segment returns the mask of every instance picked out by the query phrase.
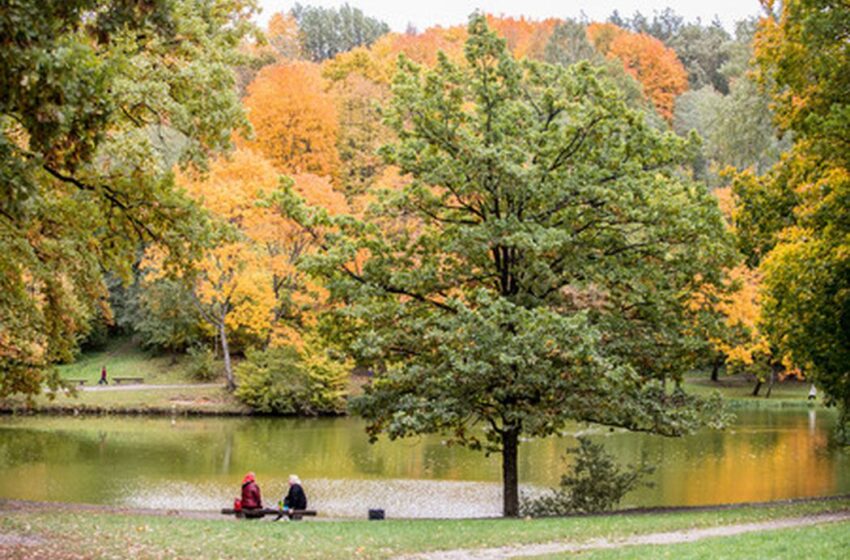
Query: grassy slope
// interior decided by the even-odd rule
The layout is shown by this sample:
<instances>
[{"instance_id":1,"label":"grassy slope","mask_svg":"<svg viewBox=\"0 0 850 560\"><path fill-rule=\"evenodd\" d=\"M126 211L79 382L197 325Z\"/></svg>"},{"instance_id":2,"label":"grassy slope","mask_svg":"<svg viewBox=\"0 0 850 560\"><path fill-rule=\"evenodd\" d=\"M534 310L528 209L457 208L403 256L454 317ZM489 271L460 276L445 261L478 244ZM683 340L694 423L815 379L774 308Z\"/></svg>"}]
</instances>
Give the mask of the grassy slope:
<instances>
[{"instance_id":1,"label":"grassy slope","mask_svg":"<svg viewBox=\"0 0 850 560\"><path fill-rule=\"evenodd\" d=\"M403 553L538 543L556 541L582 542L594 538L615 538L638 534L731 524L804 515L813 512L850 509L850 499L800 504L707 511L533 520L434 520L369 522L359 521L270 523L265 521L201 520L159 516L82 512L42 512L8 511L0 516L0 533L44 538L42 545L19 548L20 556L61 558L76 557L126 557L128 553L137 558L163 557L174 558L287 558L310 559L333 558L390 558ZM768 533L759 541L759 535L726 538L694 544L711 551L719 543L729 543L729 550L749 546L747 539L757 540L753 546L772 545L776 551L780 543L789 540L785 549L814 540L821 529L811 528L800 531L779 531ZM644 550L640 557L657 557L658 548ZM16 552L0 546L0 555ZM837 532L830 527L823 527L830 536Z\"/></svg>"},{"instance_id":2,"label":"grassy slope","mask_svg":"<svg viewBox=\"0 0 850 560\"><path fill-rule=\"evenodd\" d=\"M124 376L144 377L144 385L186 385L180 388L157 389L141 387L137 390L125 391L79 391L75 394L60 394L51 399L46 394L35 398L35 409L54 412L113 412L154 413L187 412L235 414L248 412L247 408L236 401L229 393L218 387L198 387L192 385L198 383L188 373L188 363L185 357L159 356L141 349L129 339L118 338L110 341L103 350L86 352L73 364L59 366L60 376L64 379L85 379L88 387L97 386L102 365L107 367L108 378ZM0 409L25 410L28 404L21 398L13 398L0 402ZM218 379L216 383L223 383L223 379Z\"/></svg>"},{"instance_id":3,"label":"grassy slope","mask_svg":"<svg viewBox=\"0 0 850 560\"><path fill-rule=\"evenodd\" d=\"M172 384L193 382L187 372L187 362L183 356L177 356L175 361L171 356L159 356L143 350L127 338L117 338L111 340L103 350L87 352L81 355L77 361L71 364L59 366L60 375L65 379L85 379L88 385L95 385L100 378L101 367L106 366L108 377L122 376L143 377L146 384Z\"/></svg>"}]
</instances>

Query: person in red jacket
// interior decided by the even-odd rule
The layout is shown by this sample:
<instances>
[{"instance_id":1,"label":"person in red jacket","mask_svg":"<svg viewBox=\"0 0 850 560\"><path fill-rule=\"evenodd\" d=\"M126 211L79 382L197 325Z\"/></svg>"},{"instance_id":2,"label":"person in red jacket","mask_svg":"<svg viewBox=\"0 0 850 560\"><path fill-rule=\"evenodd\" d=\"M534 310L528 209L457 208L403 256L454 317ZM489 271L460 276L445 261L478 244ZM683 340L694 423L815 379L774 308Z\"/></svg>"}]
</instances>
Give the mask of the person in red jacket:
<instances>
[{"instance_id":1,"label":"person in red jacket","mask_svg":"<svg viewBox=\"0 0 850 560\"><path fill-rule=\"evenodd\" d=\"M249 471L245 476L242 482L242 490L241 507L246 517L251 517L249 510L260 509L263 507L260 489L256 482L255 474Z\"/></svg>"}]
</instances>

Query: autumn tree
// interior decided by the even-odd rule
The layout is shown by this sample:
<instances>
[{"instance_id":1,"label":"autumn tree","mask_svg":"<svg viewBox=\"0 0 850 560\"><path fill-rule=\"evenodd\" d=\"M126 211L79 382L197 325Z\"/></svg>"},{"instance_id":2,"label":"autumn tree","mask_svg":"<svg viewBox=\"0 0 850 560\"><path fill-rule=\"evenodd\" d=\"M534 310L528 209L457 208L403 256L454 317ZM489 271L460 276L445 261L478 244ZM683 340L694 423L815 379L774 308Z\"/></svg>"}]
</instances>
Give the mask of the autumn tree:
<instances>
[{"instance_id":1,"label":"autumn tree","mask_svg":"<svg viewBox=\"0 0 850 560\"><path fill-rule=\"evenodd\" d=\"M597 71L582 63L565 69L531 61L517 62L481 16L471 17L465 63L455 64L443 56L432 71L403 59L395 78L388 122L400 139L383 152L401 172L402 187L379 198L363 221L347 217L333 220L290 203L283 208L307 228L328 227L322 252L309 261L311 270L324 276L336 304L325 325L359 361L376 364L376 378L355 405L373 438L383 432L394 438L430 432L444 432L451 442L502 454L504 515L518 515L518 450L521 439L554 434L570 419L676 436L698 426L716 410L672 387L693 358L686 295L704 283L718 282L728 254L717 204L700 185L683 182L677 170L688 147L674 135L652 128L596 77ZM381 228L380 222L406 220L407 227Z\"/></svg>"},{"instance_id":2,"label":"autumn tree","mask_svg":"<svg viewBox=\"0 0 850 560\"><path fill-rule=\"evenodd\" d=\"M4 5L0 28L5 45L0 51L0 372L0 394L38 393L50 364L71 359L94 317L109 316L102 271L111 270L129 281L139 242L158 240L170 246L175 259L191 254L195 213L190 202L175 189L170 169L175 163L204 165L208 155L229 147L233 131L246 125L234 87L233 65L243 61L236 48L252 32L252 1L214 0L203 5L187 0L140 2L76 0L69 2L22 1Z\"/></svg>"},{"instance_id":3,"label":"autumn tree","mask_svg":"<svg viewBox=\"0 0 850 560\"><path fill-rule=\"evenodd\" d=\"M501 17L486 15L488 24L495 33L505 39L509 51L517 58L528 58L542 61L546 46L555 28L560 24L558 19L550 18L539 21L525 18Z\"/></svg>"},{"instance_id":4,"label":"autumn tree","mask_svg":"<svg viewBox=\"0 0 850 560\"><path fill-rule=\"evenodd\" d=\"M295 18L291 14L277 13L270 18L266 34L267 39L269 44L279 58L289 61L301 58L302 53L300 45L298 24Z\"/></svg>"},{"instance_id":5,"label":"autumn tree","mask_svg":"<svg viewBox=\"0 0 850 560\"><path fill-rule=\"evenodd\" d=\"M264 67L250 85L244 103L254 130L254 138L239 143L258 151L271 161L281 173L312 173L318 175L334 176L338 172L339 161L337 150L338 120L335 99L328 93L318 66L305 62L293 62Z\"/></svg>"},{"instance_id":6,"label":"autumn tree","mask_svg":"<svg viewBox=\"0 0 850 560\"><path fill-rule=\"evenodd\" d=\"M850 59L847 55L847 38L850 33L850 14L841 0L792 0L780 3L762 2L769 14L761 21L754 48L762 82L772 95L780 127L794 133L793 149L765 178L744 183L741 194L746 203L755 200L747 186L761 196L765 212L752 205L745 206L749 219L741 228L755 232L754 239L767 241L761 245L765 290L765 330L773 344L789 353L825 392L827 404L840 407L839 436L845 441L850 440L850 333L850 232L848 214L850 195L850 151L846 148L850 123L847 92L850 87Z\"/></svg>"},{"instance_id":7,"label":"autumn tree","mask_svg":"<svg viewBox=\"0 0 850 560\"><path fill-rule=\"evenodd\" d=\"M613 38L607 55L622 61L627 72L634 76L641 84L647 97L652 101L660 115L668 121L672 120L675 98L687 89L687 73L673 50L666 47L658 39L644 34L621 33Z\"/></svg>"},{"instance_id":8,"label":"autumn tree","mask_svg":"<svg viewBox=\"0 0 850 560\"><path fill-rule=\"evenodd\" d=\"M371 80L357 72L353 72L334 83L332 90L338 105L339 124L338 149L340 160L339 182L343 190L350 195L361 194L373 185L383 168L383 163L378 153L379 147L390 139L390 132L383 124L380 114L380 108L387 102L389 95L389 88L384 84Z\"/></svg>"},{"instance_id":9,"label":"autumn tree","mask_svg":"<svg viewBox=\"0 0 850 560\"><path fill-rule=\"evenodd\" d=\"M258 204L267 194L271 194L278 186L279 176L273 167L260 156L248 150L238 150L231 156L218 159L211 166L208 174L189 172L180 175L180 184L210 215L207 227L206 247L201 257L180 271L180 275L188 282L194 305L200 315L212 329L218 340L223 355L228 387L232 390L235 386L231 357L231 347L234 331L262 340L270 335L275 299L273 287L274 264L268 250L260 243L269 228L282 220ZM160 247L154 246L149 249L145 264L147 271L145 281L150 285L167 278L168 269L163 265Z\"/></svg>"}]
</instances>

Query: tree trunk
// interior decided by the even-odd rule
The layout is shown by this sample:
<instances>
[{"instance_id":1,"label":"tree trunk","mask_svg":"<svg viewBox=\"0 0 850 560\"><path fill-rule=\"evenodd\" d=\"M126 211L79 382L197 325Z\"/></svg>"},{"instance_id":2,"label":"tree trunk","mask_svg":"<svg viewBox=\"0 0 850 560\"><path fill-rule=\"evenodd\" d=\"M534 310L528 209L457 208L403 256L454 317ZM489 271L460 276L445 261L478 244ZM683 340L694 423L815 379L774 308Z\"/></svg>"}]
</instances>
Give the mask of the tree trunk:
<instances>
[{"instance_id":1,"label":"tree trunk","mask_svg":"<svg viewBox=\"0 0 850 560\"><path fill-rule=\"evenodd\" d=\"M777 366L773 365L771 368L769 383L767 391L764 398L769 398L776 380L777 374Z\"/></svg>"},{"instance_id":2,"label":"tree trunk","mask_svg":"<svg viewBox=\"0 0 850 560\"><path fill-rule=\"evenodd\" d=\"M507 428L502 435L502 453L503 463L502 467L503 475L503 517L517 517L519 513L518 478L518 457L519 429L515 427Z\"/></svg>"},{"instance_id":3,"label":"tree trunk","mask_svg":"<svg viewBox=\"0 0 850 560\"><path fill-rule=\"evenodd\" d=\"M719 370L722 364L723 360L723 354L718 354L715 359L713 363L712 371L711 376L711 382L718 382Z\"/></svg>"},{"instance_id":4,"label":"tree trunk","mask_svg":"<svg viewBox=\"0 0 850 560\"><path fill-rule=\"evenodd\" d=\"M224 361L227 384L227 391L233 391L236 387L232 367L224 320L219 323L219 328L221 348Z\"/></svg>"},{"instance_id":5,"label":"tree trunk","mask_svg":"<svg viewBox=\"0 0 850 560\"><path fill-rule=\"evenodd\" d=\"M756 379L756 384L753 390L752 395L753 397L758 396L758 394L763 383L760 379Z\"/></svg>"}]
</instances>

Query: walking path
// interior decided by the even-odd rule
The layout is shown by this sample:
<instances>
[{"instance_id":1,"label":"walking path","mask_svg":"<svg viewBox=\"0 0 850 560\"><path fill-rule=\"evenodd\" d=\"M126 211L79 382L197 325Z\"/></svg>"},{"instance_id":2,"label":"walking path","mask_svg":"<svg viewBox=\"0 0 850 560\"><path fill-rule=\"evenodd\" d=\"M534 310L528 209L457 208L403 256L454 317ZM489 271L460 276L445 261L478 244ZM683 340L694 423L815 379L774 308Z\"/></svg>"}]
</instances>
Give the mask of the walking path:
<instances>
[{"instance_id":1,"label":"walking path","mask_svg":"<svg viewBox=\"0 0 850 560\"><path fill-rule=\"evenodd\" d=\"M850 511L833 513L815 514L808 516L698 529L653 533L611 540L607 539L594 539L581 543L557 542L476 549L460 549L403 556L397 560L501 560L520 556L525 557L563 553L578 552L597 549L609 549L627 546L650 545L665 545L691 542L714 537L724 537L759 531L784 529L850 520Z\"/></svg>"},{"instance_id":2,"label":"walking path","mask_svg":"<svg viewBox=\"0 0 850 560\"><path fill-rule=\"evenodd\" d=\"M208 383L204 384L142 384L94 386L84 387L77 387L77 391L94 392L102 391L106 392L111 391L134 391L156 389L182 389L207 388L224 387L225 385L221 383Z\"/></svg>"}]
</instances>

